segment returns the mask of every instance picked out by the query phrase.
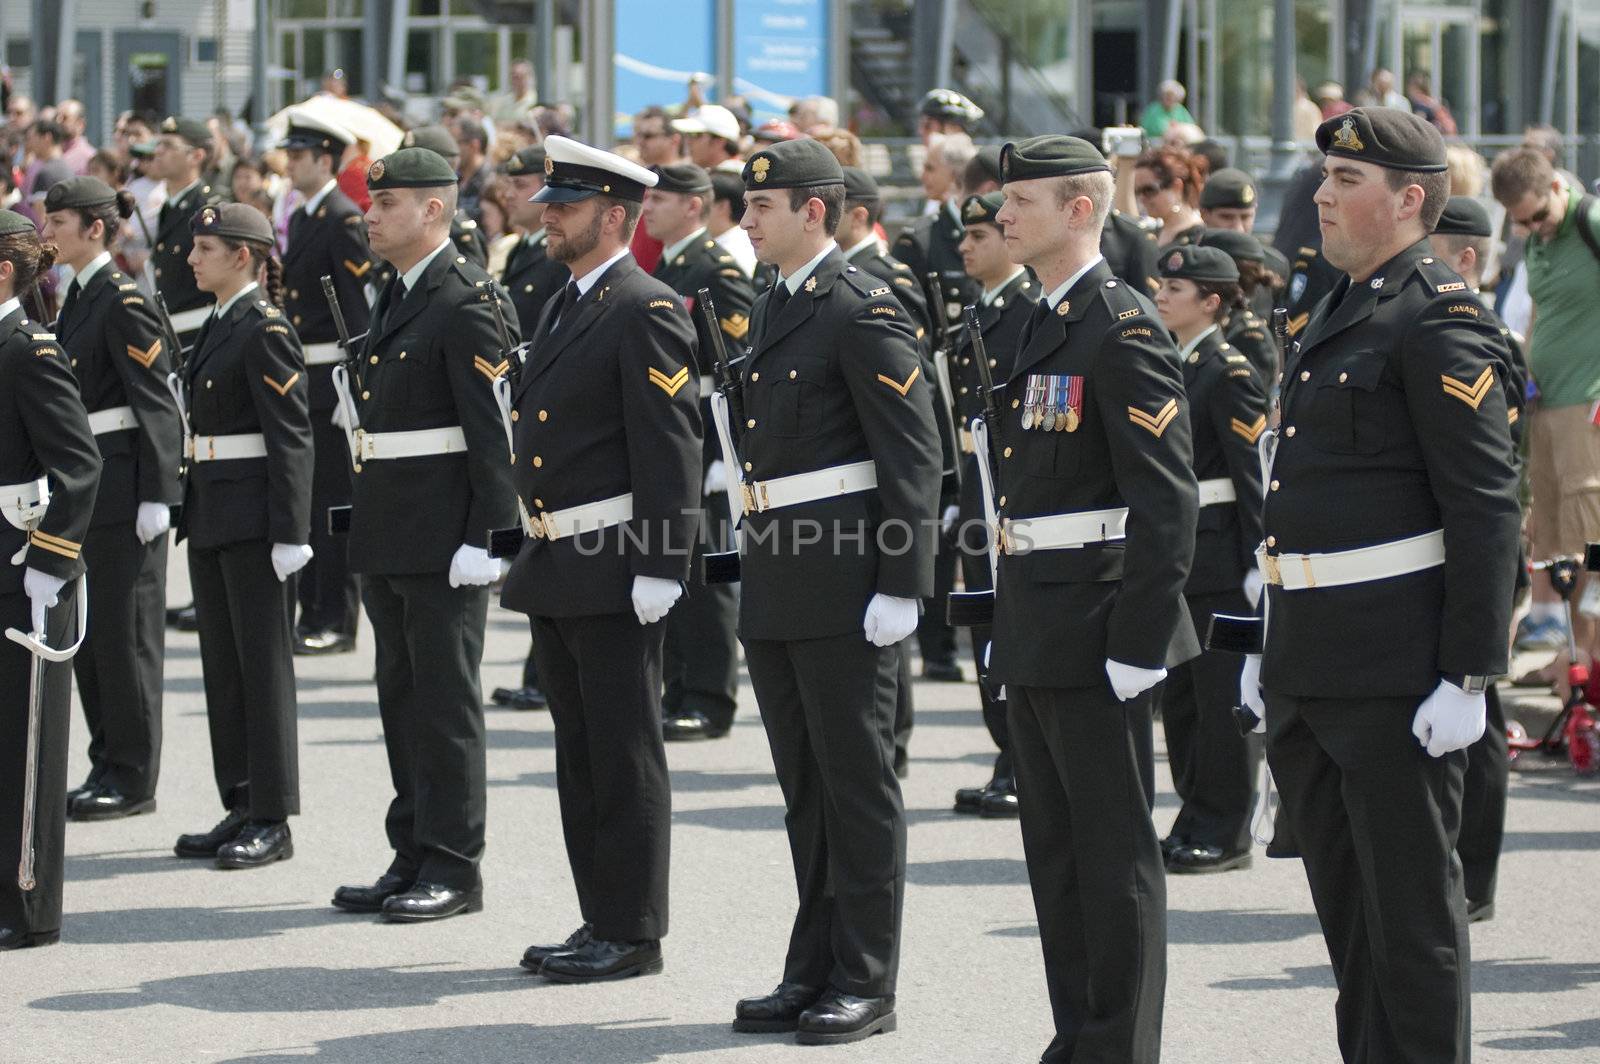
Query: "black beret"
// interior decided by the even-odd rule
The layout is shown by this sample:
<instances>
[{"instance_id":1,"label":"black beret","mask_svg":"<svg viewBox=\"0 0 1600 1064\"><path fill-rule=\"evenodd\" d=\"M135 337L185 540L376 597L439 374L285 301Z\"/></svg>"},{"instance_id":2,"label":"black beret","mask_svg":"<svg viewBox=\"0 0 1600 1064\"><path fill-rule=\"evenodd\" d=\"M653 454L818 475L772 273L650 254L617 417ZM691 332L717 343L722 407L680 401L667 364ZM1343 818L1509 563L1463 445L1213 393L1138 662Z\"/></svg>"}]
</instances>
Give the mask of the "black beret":
<instances>
[{"instance_id":1,"label":"black beret","mask_svg":"<svg viewBox=\"0 0 1600 1064\"><path fill-rule=\"evenodd\" d=\"M1218 249L1226 253L1235 261L1249 261L1260 263L1264 262L1264 249L1259 240L1251 234L1232 229L1206 229L1199 242L1201 246Z\"/></svg>"},{"instance_id":2,"label":"black beret","mask_svg":"<svg viewBox=\"0 0 1600 1064\"><path fill-rule=\"evenodd\" d=\"M242 203L223 202L205 206L191 217L190 227L193 234L214 236L231 240L248 242L270 248L275 243L275 234L269 219L258 209Z\"/></svg>"},{"instance_id":3,"label":"black beret","mask_svg":"<svg viewBox=\"0 0 1600 1064\"><path fill-rule=\"evenodd\" d=\"M458 176L442 155L426 147L404 147L372 163L367 172L367 188L372 191L401 188L429 188L456 185Z\"/></svg>"},{"instance_id":4,"label":"black beret","mask_svg":"<svg viewBox=\"0 0 1600 1064\"><path fill-rule=\"evenodd\" d=\"M844 176L838 158L819 140L807 138L797 140L776 142L752 154L742 170L742 177L748 191L796 188L838 184L844 184Z\"/></svg>"},{"instance_id":5,"label":"black beret","mask_svg":"<svg viewBox=\"0 0 1600 1064\"><path fill-rule=\"evenodd\" d=\"M531 173L543 175L546 156L546 150L541 146L536 145L519 150L501 165L499 172L513 176Z\"/></svg>"},{"instance_id":6,"label":"black beret","mask_svg":"<svg viewBox=\"0 0 1600 1064\"><path fill-rule=\"evenodd\" d=\"M985 194L968 196L963 204L961 216L964 225L970 227L976 224L987 224L998 226L996 216L1004 203L1004 195L998 191Z\"/></svg>"},{"instance_id":7,"label":"black beret","mask_svg":"<svg viewBox=\"0 0 1600 1064\"><path fill-rule=\"evenodd\" d=\"M877 201L881 199L881 192L878 184L874 178L862 168L850 166L842 167L847 201Z\"/></svg>"},{"instance_id":8,"label":"black beret","mask_svg":"<svg viewBox=\"0 0 1600 1064\"><path fill-rule=\"evenodd\" d=\"M1078 138L1061 135L1043 135L1003 145L1000 155L1002 183L1040 178L1075 175L1099 172L1111 172L1111 167L1097 146Z\"/></svg>"},{"instance_id":9,"label":"black beret","mask_svg":"<svg viewBox=\"0 0 1600 1064\"><path fill-rule=\"evenodd\" d=\"M30 219L14 211L7 209L0 209L0 237L10 236L21 233L37 234L36 227Z\"/></svg>"},{"instance_id":10,"label":"black beret","mask_svg":"<svg viewBox=\"0 0 1600 1064\"><path fill-rule=\"evenodd\" d=\"M1368 162L1385 168L1415 172L1442 172L1446 170L1445 144L1439 130L1419 115L1395 108L1379 107L1358 107L1324 121L1316 130L1316 145L1322 153Z\"/></svg>"},{"instance_id":11,"label":"black beret","mask_svg":"<svg viewBox=\"0 0 1600 1064\"><path fill-rule=\"evenodd\" d=\"M687 195L707 196L712 188L709 173L703 168L691 162L684 162L650 168L658 177L656 188L661 191Z\"/></svg>"},{"instance_id":12,"label":"black beret","mask_svg":"<svg viewBox=\"0 0 1600 1064\"><path fill-rule=\"evenodd\" d=\"M428 125L415 128L407 132L402 139L400 146L426 148L448 159L459 157L459 145L449 130L440 125Z\"/></svg>"},{"instance_id":13,"label":"black beret","mask_svg":"<svg viewBox=\"0 0 1600 1064\"><path fill-rule=\"evenodd\" d=\"M1208 177L1200 195L1199 206L1206 209L1223 208L1249 208L1256 205L1257 197L1254 179L1247 173L1235 168L1224 168L1213 173Z\"/></svg>"},{"instance_id":14,"label":"black beret","mask_svg":"<svg viewBox=\"0 0 1600 1064\"><path fill-rule=\"evenodd\" d=\"M1240 274L1234 260L1224 251L1219 248L1193 245L1179 245L1162 256L1159 267L1162 276L1203 282L1238 283Z\"/></svg>"},{"instance_id":15,"label":"black beret","mask_svg":"<svg viewBox=\"0 0 1600 1064\"><path fill-rule=\"evenodd\" d=\"M46 195L44 208L46 212L70 209L92 210L113 205L117 199L117 191L101 180L91 176L78 176L59 182L50 188Z\"/></svg>"},{"instance_id":16,"label":"black beret","mask_svg":"<svg viewBox=\"0 0 1600 1064\"><path fill-rule=\"evenodd\" d=\"M1462 196L1453 196L1448 201L1434 230L1434 234L1445 235L1492 236L1492 228L1487 209L1475 198Z\"/></svg>"},{"instance_id":17,"label":"black beret","mask_svg":"<svg viewBox=\"0 0 1600 1064\"><path fill-rule=\"evenodd\" d=\"M211 132L206 122L179 116L169 116L161 122L159 133L179 136L193 147L205 148L211 145Z\"/></svg>"},{"instance_id":18,"label":"black beret","mask_svg":"<svg viewBox=\"0 0 1600 1064\"><path fill-rule=\"evenodd\" d=\"M984 111L971 100L962 94L951 89L937 88L925 94L920 105L920 116L961 122L964 126L973 123L982 118Z\"/></svg>"}]
</instances>

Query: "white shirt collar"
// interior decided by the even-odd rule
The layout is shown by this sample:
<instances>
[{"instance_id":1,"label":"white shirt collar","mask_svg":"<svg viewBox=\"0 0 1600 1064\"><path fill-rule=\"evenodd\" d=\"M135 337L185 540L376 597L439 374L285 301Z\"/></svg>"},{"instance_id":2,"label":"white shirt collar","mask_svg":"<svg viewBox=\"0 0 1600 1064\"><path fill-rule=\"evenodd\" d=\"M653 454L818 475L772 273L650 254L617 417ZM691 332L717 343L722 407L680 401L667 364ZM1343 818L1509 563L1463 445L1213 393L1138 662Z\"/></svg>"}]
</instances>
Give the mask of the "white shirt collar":
<instances>
[{"instance_id":1,"label":"white shirt collar","mask_svg":"<svg viewBox=\"0 0 1600 1064\"><path fill-rule=\"evenodd\" d=\"M91 279L105 266L113 261L109 251L103 251L88 263L81 272L76 273L74 279L82 289L86 288Z\"/></svg>"},{"instance_id":2,"label":"white shirt collar","mask_svg":"<svg viewBox=\"0 0 1600 1064\"><path fill-rule=\"evenodd\" d=\"M404 273L401 279L405 286L408 293L416 286L427 267L439 254L451 246L451 242L448 235L443 242Z\"/></svg>"},{"instance_id":3,"label":"white shirt collar","mask_svg":"<svg viewBox=\"0 0 1600 1064\"><path fill-rule=\"evenodd\" d=\"M307 199L303 206L304 213L309 216L314 215L315 211L331 191L337 187L337 180L331 178L322 188Z\"/></svg>"},{"instance_id":4,"label":"white shirt collar","mask_svg":"<svg viewBox=\"0 0 1600 1064\"><path fill-rule=\"evenodd\" d=\"M616 263L624 257L629 254L629 249L624 247L603 263L582 277L575 280L581 299L598 281L601 276Z\"/></svg>"},{"instance_id":5,"label":"white shirt collar","mask_svg":"<svg viewBox=\"0 0 1600 1064\"><path fill-rule=\"evenodd\" d=\"M1096 265L1103 260L1103 256L1098 253L1083 266L1069 277L1046 297L1046 301L1050 309L1054 310L1072 287Z\"/></svg>"},{"instance_id":6,"label":"white shirt collar","mask_svg":"<svg viewBox=\"0 0 1600 1064\"><path fill-rule=\"evenodd\" d=\"M981 296L982 305L987 306L991 305L1000 292L1010 284L1019 275L1025 272L1024 267L1018 266L1005 280L993 288L985 290Z\"/></svg>"},{"instance_id":7,"label":"white shirt collar","mask_svg":"<svg viewBox=\"0 0 1600 1064\"><path fill-rule=\"evenodd\" d=\"M670 263L680 254L706 233L706 227L702 226L682 239L663 249L661 261Z\"/></svg>"},{"instance_id":8,"label":"white shirt collar","mask_svg":"<svg viewBox=\"0 0 1600 1064\"><path fill-rule=\"evenodd\" d=\"M216 306L213 315L213 319L220 319L242 298L257 290L258 286L257 282L250 282L231 297L226 302Z\"/></svg>"},{"instance_id":9,"label":"white shirt collar","mask_svg":"<svg viewBox=\"0 0 1600 1064\"><path fill-rule=\"evenodd\" d=\"M176 192L168 195L166 200L174 202L184 197L188 192L201 184L202 177L197 179Z\"/></svg>"},{"instance_id":10,"label":"white shirt collar","mask_svg":"<svg viewBox=\"0 0 1600 1064\"><path fill-rule=\"evenodd\" d=\"M870 245L876 247L878 238L875 233L870 233L867 237L858 242L850 248L846 249L841 246L841 251L847 260L851 258Z\"/></svg>"},{"instance_id":11,"label":"white shirt collar","mask_svg":"<svg viewBox=\"0 0 1600 1064\"><path fill-rule=\"evenodd\" d=\"M819 254L788 277L782 279L783 283L787 285L791 296L795 295L803 283L823 260L836 249L836 244L830 242Z\"/></svg>"},{"instance_id":12,"label":"white shirt collar","mask_svg":"<svg viewBox=\"0 0 1600 1064\"><path fill-rule=\"evenodd\" d=\"M1185 344L1180 350L1180 360L1186 360L1207 337L1218 331L1219 326L1214 324Z\"/></svg>"},{"instance_id":13,"label":"white shirt collar","mask_svg":"<svg viewBox=\"0 0 1600 1064\"><path fill-rule=\"evenodd\" d=\"M0 304L0 321L17 311L21 309L20 298L14 297Z\"/></svg>"}]
</instances>

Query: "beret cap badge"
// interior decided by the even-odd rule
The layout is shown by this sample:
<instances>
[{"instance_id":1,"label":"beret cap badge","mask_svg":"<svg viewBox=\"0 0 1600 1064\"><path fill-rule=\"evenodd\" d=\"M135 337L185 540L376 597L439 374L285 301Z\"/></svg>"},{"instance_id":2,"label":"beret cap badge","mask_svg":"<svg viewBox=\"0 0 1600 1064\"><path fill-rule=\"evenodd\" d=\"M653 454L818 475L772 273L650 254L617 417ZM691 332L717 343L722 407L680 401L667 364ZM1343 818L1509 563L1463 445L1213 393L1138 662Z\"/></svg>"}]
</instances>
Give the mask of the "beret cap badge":
<instances>
[{"instance_id":1,"label":"beret cap badge","mask_svg":"<svg viewBox=\"0 0 1600 1064\"><path fill-rule=\"evenodd\" d=\"M1174 251L1167 261L1167 270L1177 271L1183 264L1183 257L1181 253Z\"/></svg>"},{"instance_id":2,"label":"beret cap badge","mask_svg":"<svg viewBox=\"0 0 1600 1064\"><path fill-rule=\"evenodd\" d=\"M771 164L771 160L766 157L758 157L751 165L752 172L755 180L758 182L764 182L767 178Z\"/></svg>"},{"instance_id":3,"label":"beret cap badge","mask_svg":"<svg viewBox=\"0 0 1600 1064\"><path fill-rule=\"evenodd\" d=\"M369 181L377 181L382 179L386 168L383 160L379 159L373 163L369 169L368 176Z\"/></svg>"},{"instance_id":4,"label":"beret cap badge","mask_svg":"<svg viewBox=\"0 0 1600 1064\"><path fill-rule=\"evenodd\" d=\"M163 121L161 128L163 132L176 132L177 128L177 124L175 118L170 116Z\"/></svg>"},{"instance_id":5,"label":"beret cap badge","mask_svg":"<svg viewBox=\"0 0 1600 1064\"><path fill-rule=\"evenodd\" d=\"M1333 142L1340 148L1347 151L1359 152L1364 150L1365 146L1358 136L1353 119L1347 117L1333 135Z\"/></svg>"},{"instance_id":6,"label":"beret cap badge","mask_svg":"<svg viewBox=\"0 0 1600 1064\"><path fill-rule=\"evenodd\" d=\"M201 220L204 225L209 226L215 225L217 221L217 213L214 208L208 207L203 210Z\"/></svg>"},{"instance_id":7,"label":"beret cap badge","mask_svg":"<svg viewBox=\"0 0 1600 1064\"><path fill-rule=\"evenodd\" d=\"M1240 192L1240 199L1244 204L1248 205L1253 202L1255 195L1254 189L1249 185L1245 185Z\"/></svg>"},{"instance_id":8,"label":"beret cap badge","mask_svg":"<svg viewBox=\"0 0 1600 1064\"><path fill-rule=\"evenodd\" d=\"M554 173L555 166L555 162L553 158L547 156L544 163L544 168L546 175L550 175Z\"/></svg>"}]
</instances>

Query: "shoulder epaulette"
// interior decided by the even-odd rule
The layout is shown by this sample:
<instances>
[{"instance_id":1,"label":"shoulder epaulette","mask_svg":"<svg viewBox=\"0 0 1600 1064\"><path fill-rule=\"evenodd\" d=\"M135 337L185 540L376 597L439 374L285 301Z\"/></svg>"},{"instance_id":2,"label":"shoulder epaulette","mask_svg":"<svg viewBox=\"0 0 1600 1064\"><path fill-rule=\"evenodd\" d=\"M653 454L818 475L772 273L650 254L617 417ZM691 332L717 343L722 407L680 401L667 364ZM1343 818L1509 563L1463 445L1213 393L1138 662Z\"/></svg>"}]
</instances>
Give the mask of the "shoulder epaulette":
<instances>
[{"instance_id":1,"label":"shoulder epaulette","mask_svg":"<svg viewBox=\"0 0 1600 1064\"><path fill-rule=\"evenodd\" d=\"M1244 354L1231 353L1225 355L1226 362L1230 364L1241 364L1248 363L1248 359Z\"/></svg>"},{"instance_id":2,"label":"shoulder epaulette","mask_svg":"<svg viewBox=\"0 0 1600 1064\"><path fill-rule=\"evenodd\" d=\"M1428 286L1432 294L1445 294L1465 292L1467 287L1465 283L1455 271L1442 261L1429 255L1417 261L1416 269Z\"/></svg>"}]
</instances>

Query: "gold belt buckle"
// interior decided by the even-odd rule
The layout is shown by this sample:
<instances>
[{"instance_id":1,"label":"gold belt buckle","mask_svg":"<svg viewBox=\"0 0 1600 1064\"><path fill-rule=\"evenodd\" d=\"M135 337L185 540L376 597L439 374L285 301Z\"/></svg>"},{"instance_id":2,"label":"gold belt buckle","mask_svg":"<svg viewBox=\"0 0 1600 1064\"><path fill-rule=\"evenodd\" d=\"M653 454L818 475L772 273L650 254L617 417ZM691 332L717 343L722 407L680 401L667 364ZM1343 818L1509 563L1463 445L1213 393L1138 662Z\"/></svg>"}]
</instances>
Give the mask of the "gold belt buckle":
<instances>
[{"instance_id":1,"label":"gold belt buckle","mask_svg":"<svg viewBox=\"0 0 1600 1064\"><path fill-rule=\"evenodd\" d=\"M1315 588L1317 584L1310 556L1306 555L1302 555L1301 559L1307 588Z\"/></svg>"},{"instance_id":2,"label":"gold belt buckle","mask_svg":"<svg viewBox=\"0 0 1600 1064\"><path fill-rule=\"evenodd\" d=\"M1011 540L1008 533L1006 519L1001 519L996 522L995 530L996 544L1001 553L1008 555L1012 554L1011 545Z\"/></svg>"},{"instance_id":3,"label":"gold belt buckle","mask_svg":"<svg viewBox=\"0 0 1600 1064\"><path fill-rule=\"evenodd\" d=\"M747 516L756 511L756 503L754 494L749 483L741 482L740 487L743 514Z\"/></svg>"},{"instance_id":4,"label":"gold belt buckle","mask_svg":"<svg viewBox=\"0 0 1600 1064\"><path fill-rule=\"evenodd\" d=\"M358 443L358 452L363 460L372 460L375 456L375 448L369 441L369 434L358 427L355 431Z\"/></svg>"},{"instance_id":5,"label":"gold belt buckle","mask_svg":"<svg viewBox=\"0 0 1600 1064\"><path fill-rule=\"evenodd\" d=\"M964 454L973 454L975 451L975 439L970 429L961 428L961 449Z\"/></svg>"},{"instance_id":6,"label":"gold belt buckle","mask_svg":"<svg viewBox=\"0 0 1600 1064\"><path fill-rule=\"evenodd\" d=\"M1283 582L1278 557L1270 554L1263 554L1262 563L1267 583L1276 586L1282 586Z\"/></svg>"}]
</instances>

